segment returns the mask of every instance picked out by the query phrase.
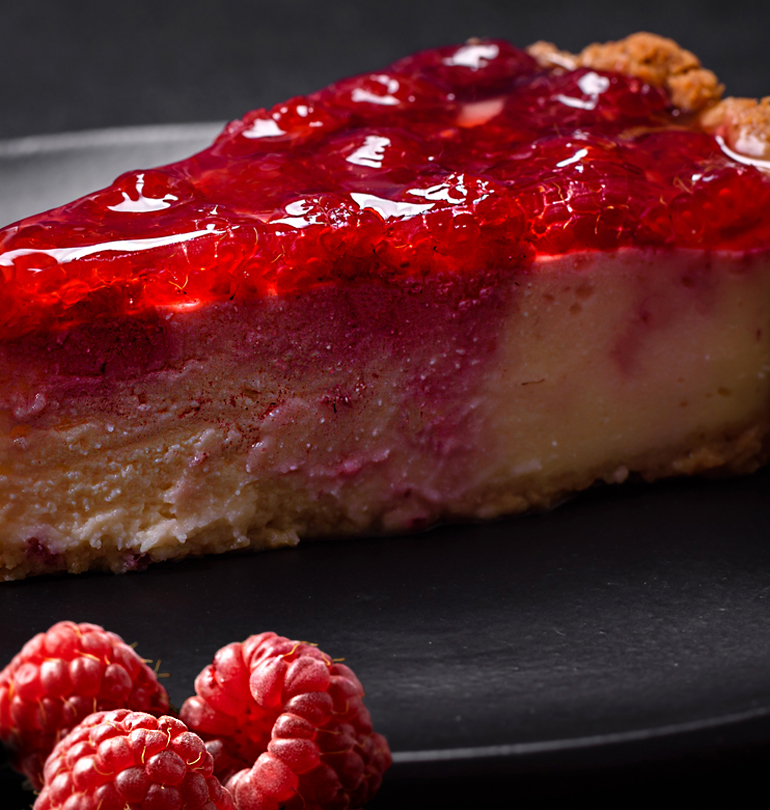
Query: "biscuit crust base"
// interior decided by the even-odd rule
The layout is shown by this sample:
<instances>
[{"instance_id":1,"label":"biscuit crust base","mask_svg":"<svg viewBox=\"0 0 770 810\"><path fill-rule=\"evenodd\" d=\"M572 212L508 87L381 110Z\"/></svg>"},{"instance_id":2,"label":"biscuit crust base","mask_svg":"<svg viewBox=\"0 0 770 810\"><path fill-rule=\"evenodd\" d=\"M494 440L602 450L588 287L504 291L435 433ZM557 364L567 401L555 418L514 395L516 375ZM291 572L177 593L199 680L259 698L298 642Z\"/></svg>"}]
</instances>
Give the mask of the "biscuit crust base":
<instances>
[{"instance_id":1,"label":"biscuit crust base","mask_svg":"<svg viewBox=\"0 0 770 810\"><path fill-rule=\"evenodd\" d=\"M300 538L325 538L377 533L371 527L351 525L346 507L333 501L315 502L295 490L276 485L270 493L256 487L253 492L262 502L262 508L253 511L257 524L244 537L234 538L228 521L215 520L172 545L146 551L130 550L116 538L101 538L97 549L93 545L69 546L57 553L41 542L9 543L0 558L2 576L6 581L23 579L29 576L62 572L77 573L93 570L120 573L144 569L151 562L243 550L257 551L296 545ZM743 430L732 430L677 453L660 452L632 462L633 476L649 481L685 475L734 475L754 472L770 459L770 421L766 419ZM611 484L622 483L629 477L628 467L623 466L611 470L581 473L557 482L533 483L524 490L514 491L501 483L478 495L485 505L483 509L450 508L443 515L444 521L473 520L515 515L530 511L545 510L601 481Z\"/></svg>"}]
</instances>

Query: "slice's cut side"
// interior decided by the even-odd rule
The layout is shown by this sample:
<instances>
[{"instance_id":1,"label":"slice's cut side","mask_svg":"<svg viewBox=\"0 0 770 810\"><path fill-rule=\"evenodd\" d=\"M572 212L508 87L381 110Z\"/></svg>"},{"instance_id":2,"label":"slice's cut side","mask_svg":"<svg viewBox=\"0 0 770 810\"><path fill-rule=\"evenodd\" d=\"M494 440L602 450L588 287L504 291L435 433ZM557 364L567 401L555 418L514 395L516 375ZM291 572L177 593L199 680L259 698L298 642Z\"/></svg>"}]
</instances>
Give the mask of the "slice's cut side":
<instances>
[{"instance_id":1,"label":"slice's cut side","mask_svg":"<svg viewBox=\"0 0 770 810\"><path fill-rule=\"evenodd\" d=\"M443 519L489 517L543 507L594 482L716 471L749 472L767 459L770 390L770 183L760 154L762 106L719 100L720 86L691 56L664 39L641 35L572 56L540 43L527 54L498 40L427 52L232 123L210 149L176 165L122 176L112 187L1 232L0 419L0 560L8 578L52 570L131 569L150 561L200 553L296 543L302 537L415 529Z\"/></svg>"},{"instance_id":2,"label":"slice's cut side","mask_svg":"<svg viewBox=\"0 0 770 810\"><path fill-rule=\"evenodd\" d=\"M5 529L17 543L5 542L5 562L11 570L87 569L97 558L117 570L188 553L297 543L299 537L421 528L440 519L488 517L542 507L597 480L621 482L632 472L648 478L713 470L750 471L765 458L770 377L770 268L768 262L713 258L707 267L696 253L626 250L617 253L577 254L541 260L537 273L513 274L473 290L427 284L419 293L380 284L324 288L293 300L272 299L239 309L232 305L163 319L127 320L116 327L83 326L57 348L20 341L11 364L25 370L26 414L6 433L12 474L1 479Z\"/></svg>"}]
</instances>

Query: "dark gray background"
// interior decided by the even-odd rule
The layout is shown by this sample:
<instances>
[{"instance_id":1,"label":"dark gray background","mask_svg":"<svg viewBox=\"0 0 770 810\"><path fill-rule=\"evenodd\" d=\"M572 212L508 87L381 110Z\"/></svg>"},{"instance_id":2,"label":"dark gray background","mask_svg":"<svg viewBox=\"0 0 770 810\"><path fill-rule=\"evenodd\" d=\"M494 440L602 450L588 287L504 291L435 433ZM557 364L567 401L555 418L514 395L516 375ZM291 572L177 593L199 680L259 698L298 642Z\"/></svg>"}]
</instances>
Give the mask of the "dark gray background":
<instances>
[{"instance_id":1,"label":"dark gray background","mask_svg":"<svg viewBox=\"0 0 770 810\"><path fill-rule=\"evenodd\" d=\"M592 41L618 38L637 30L649 30L674 38L700 56L705 65L716 71L731 94L757 96L770 93L770 66L767 55L770 4L762 0L647 0L643 2L558 0L325 0L122 0L26 0L22 2L0 2L0 100L0 138L121 125L220 120L237 117L247 110L310 91L344 75L375 69L413 50L460 41L472 36L499 36L522 47L538 39L549 39L568 49L579 49Z\"/></svg>"}]
</instances>

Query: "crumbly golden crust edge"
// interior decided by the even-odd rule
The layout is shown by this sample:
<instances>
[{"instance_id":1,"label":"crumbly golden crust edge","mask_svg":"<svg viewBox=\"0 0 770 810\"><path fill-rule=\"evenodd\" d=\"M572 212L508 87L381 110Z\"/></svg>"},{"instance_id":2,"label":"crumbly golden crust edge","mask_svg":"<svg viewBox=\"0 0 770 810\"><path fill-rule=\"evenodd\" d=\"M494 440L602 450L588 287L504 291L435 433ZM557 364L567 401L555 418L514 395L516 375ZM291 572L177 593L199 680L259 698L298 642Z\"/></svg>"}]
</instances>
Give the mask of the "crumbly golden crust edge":
<instances>
[{"instance_id":1,"label":"crumbly golden crust edge","mask_svg":"<svg viewBox=\"0 0 770 810\"><path fill-rule=\"evenodd\" d=\"M770 97L757 99L729 97L722 99L724 87L713 72L704 68L697 57L671 39L647 32L639 32L617 41L590 44L577 55L557 48L552 42L536 41L525 50L543 67L550 70L571 70L583 67L635 76L652 85L665 88L673 104L683 112L695 116L695 125L710 133L721 136L729 147L742 155L761 160L770 159Z\"/></svg>"},{"instance_id":2,"label":"crumbly golden crust edge","mask_svg":"<svg viewBox=\"0 0 770 810\"><path fill-rule=\"evenodd\" d=\"M671 477L692 476L715 477L753 473L770 460L770 420L761 417L754 423L697 439L682 447L653 452L637 459L628 467L611 465L601 469L578 472L560 480L540 481L534 480L513 490L508 480L493 485L470 501L445 512L438 522L499 518L535 510L546 510L598 483L621 484L630 477L650 482ZM247 544L235 546L231 538L217 531L217 526L207 526L185 543L152 551L137 561L134 554L112 547L95 549L88 545L69 550L55 561L32 560L19 548L0 548L0 582L17 580L36 575L97 570L119 573L142 569L152 562L236 551L257 551L296 544L300 536L310 539L360 533L360 528L348 529L332 507L329 513L318 512L300 526L289 523L283 530L271 525L249 531ZM487 504L479 509L478 501Z\"/></svg>"}]
</instances>

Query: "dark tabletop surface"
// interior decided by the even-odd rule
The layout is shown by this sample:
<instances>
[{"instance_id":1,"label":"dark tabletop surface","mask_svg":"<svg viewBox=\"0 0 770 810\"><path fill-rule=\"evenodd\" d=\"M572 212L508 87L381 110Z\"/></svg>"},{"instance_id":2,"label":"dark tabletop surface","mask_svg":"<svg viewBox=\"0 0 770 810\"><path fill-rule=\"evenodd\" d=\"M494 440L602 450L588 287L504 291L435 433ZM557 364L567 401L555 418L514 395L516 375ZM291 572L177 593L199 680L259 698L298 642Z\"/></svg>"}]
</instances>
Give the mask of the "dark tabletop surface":
<instances>
[{"instance_id":1,"label":"dark tabletop surface","mask_svg":"<svg viewBox=\"0 0 770 810\"><path fill-rule=\"evenodd\" d=\"M503 37L521 46L538 39L552 40L565 49L578 50L590 42L618 38L639 29L671 36L693 52L725 82L728 94L758 96L770 94L770 61L767 48L770 21L767 0L647 0L643 3L554 1L539 3L508 0L206 0L132 0L115 4L101 0L1 0L0 139L104 127L225 120L316 88L344 75L375 69L411 51L479 36ZM483 758L451 775L444 769L434 775L429 768L402 768L399 778L387 783L373 807L491 806L502 790L530 806L544 798L587 799L606 804L676 796L733 799L763 781L770 759L767 724L732 738L729 732L714 733L693 746L680 742L608 752L606 758L548 755L501 767L498 761ZM752 484L729 506L750 523L750 542L730 561L731 569L744 571L751 590L751 621L763 622L764 588L770 585L770 550L760 541L770 517L762 499L770 489L766 474L758 496ZM27 624L45 622L49 616L21 617L18 611L34 605L36 597L15 600L19 585L3 594L1 642L11 647ZM592 539L586 529L587 552L570 541L553 540L554 578L564 578L575 555L616 548L608 537ZM605 582L625 571L641 587L643 569L623 566L644 565L625 552L607 562L607 571L590 563L580 574ZM708 566L722 551L680 545L670 559L671 580L678 565ZM13 808L27 806L14 783L0 769L0 793ZM516 595L522 623L544 592L535 588ZM740 677L761 679L762 650L748 659ZM684 491L712 504L710 490L680 488L663 489L663 501ZM416 605L452 597L421 590L414 581ZM525 554L523 565L547 567L544 551ZM622 618L626 601L610 589L604 594ZM660 634L664 648L671 633L661 624L644 632ZM393 605L411 604L401 591L393 592ZM633 656L633 639L620 651L611 656ZM551 521L571 520L569 511L557 514ZM748 497L753 510L747 518L742 506ZM172 576L157 571L153 583ZM757 568L752 564L752 554L761 555ZM717 589L718 577L712 568L712 586ZM692 596L693 618L700 603ZM662 505L655 495L650 510ZM719 653L730 657L729 645Z\"/></svg>"}]
</instances>

